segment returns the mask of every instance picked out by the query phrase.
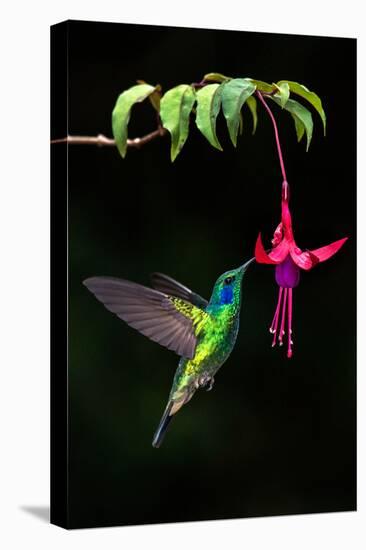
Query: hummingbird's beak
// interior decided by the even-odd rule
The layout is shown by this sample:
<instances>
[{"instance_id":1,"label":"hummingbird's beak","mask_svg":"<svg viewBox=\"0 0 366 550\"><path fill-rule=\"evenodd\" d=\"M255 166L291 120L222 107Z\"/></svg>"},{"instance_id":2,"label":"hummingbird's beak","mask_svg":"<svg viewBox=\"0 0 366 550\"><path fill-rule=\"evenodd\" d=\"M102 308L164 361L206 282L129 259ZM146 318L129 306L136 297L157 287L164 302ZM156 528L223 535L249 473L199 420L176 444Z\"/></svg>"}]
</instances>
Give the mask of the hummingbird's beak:
<instances>
[{"instance_id":1,"label":"hummingbird's beak","mask_svg":"<svg viewBox=\"0 0 366 550\"><path fill-rule=\"evenodd\" d=\"M251 263L253 263L255 261L255 257L254 257L241 266L241 268L240 268L243 274L244 274L247 269Z\"/></svg>"}]
</instances>

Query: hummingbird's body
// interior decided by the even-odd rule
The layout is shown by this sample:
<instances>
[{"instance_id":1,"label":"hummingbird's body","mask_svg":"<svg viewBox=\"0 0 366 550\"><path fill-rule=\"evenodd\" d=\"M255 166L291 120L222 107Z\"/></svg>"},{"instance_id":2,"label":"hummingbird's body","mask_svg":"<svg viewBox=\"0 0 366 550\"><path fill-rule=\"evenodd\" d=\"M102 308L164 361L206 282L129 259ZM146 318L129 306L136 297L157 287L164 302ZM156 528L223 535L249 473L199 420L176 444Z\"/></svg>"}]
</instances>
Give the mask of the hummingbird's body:
<instances>
[{"instance_id":1,"label":"hummingbird's body","mask_svg":"<svg viewBox=\"0 0 366 550\"><path fill-rule=\"evenodd\" d=\"M179 363L174 379L170 396L171 398L188 387L190 383L195 386L204 375L207 378L213 378L217 371L223 364L230 354L233 348L237 337L239 326L239 317L240 307L232 304L226 304L215 307L209 305L206 309L206 315L199 336L193 359L182 358Z\"/></svg>"},{"instance_id":2,"label":"hummingbird's body","mask_svg":"<svg viewBox=\"0 0 366 550\"><path fill-rule=\"evenodd\" d=\"M159 447L169 423L178 410L191 399L196 390L202 387L212 388L215 374L229 356L235 344L239 328L239 318L241 302L241 287L242 277L251 260L239 268L225 273L216 282L209 302L166 275L158 273L152 275L153 290L131 282L113 278L97 277L87 279L84 283L106 307L149 338L175 351L181 356L174 378L167 405L153 440L153 447Z\"/></svg>"}]
</instances>

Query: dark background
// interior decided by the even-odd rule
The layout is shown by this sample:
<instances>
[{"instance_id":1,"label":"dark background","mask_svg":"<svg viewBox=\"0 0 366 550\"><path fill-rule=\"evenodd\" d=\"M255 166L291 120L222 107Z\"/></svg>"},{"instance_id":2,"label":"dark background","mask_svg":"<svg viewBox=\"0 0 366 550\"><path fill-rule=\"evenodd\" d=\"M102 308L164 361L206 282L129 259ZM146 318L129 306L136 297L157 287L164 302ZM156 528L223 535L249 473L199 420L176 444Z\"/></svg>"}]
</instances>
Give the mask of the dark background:
<instances>
[{"instance_id":1,"label":"dark background","mask_svg":"<svg viewBox=\"0 0 366 550\"><path fill-rule=\"evenodd\" d=\"M312 249L349 235L349 241L335 257L302 276L300 285L294 292L294 357L287 361L284 348L271 349L269 329L277 296L273 267L260 265L252 266L244 279L241 327L235 350L217 376L213 392L199 392L177 416L160 450L151 448L151 441L166 402L179 357L139 335L103 308L81 283L91 275L115 275L148 285L151 271L164 271L208 298L218 275L252 257L257 232L262 231L267 245L279 220L280 174L270 119L260 106L257 134L251 137L251 114L244 109L244 133L235 150L230 143L221 113L217 131L225 152L215 151L192 124L188 141L174 164L169 161L169 137L150 143L139 151L130 150L124 161L113 147L69 146L69 258L70 262L69 341L69 416L70 420L69 475L69 526L80 527L354 510L356 505L355 247L356 200L355 86L356 40L346 39L96 23L69 22L69 133L86 135L111 134L111 114L117 95L140 79L161 84L164 91L180 83L196 82L211 70L235 77L252 77L270 82L285 79L299 81L321 96L328 120L327 137L322 136L321 120L314 111L314 139L307 154L304 143L297 144L292 118L273 104L279 126L292 195L295 236L300 247ZM128 135L140 136L156 128L155 114L148 102L133 108Z\"/></svg>"}]
</instances>

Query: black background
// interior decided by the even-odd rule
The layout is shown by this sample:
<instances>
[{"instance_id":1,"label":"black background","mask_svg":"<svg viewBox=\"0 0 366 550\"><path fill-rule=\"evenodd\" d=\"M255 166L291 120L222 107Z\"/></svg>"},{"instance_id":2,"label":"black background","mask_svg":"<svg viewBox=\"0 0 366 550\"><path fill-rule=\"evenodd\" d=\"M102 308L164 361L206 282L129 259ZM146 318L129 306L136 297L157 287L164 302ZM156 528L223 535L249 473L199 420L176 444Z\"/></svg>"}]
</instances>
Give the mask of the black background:
<instances>
[{"instance_id":1,"label":"black background","mask_svg":"<svg viewBox=\"0 0 366 550\"><path fill-rule=\"evenodd\" d=\"M267 245L279 220L280 176L271 123L260 106L257 134L252 136L250 111L244 111L244 133L235 151L228 138L222 113L218 121L218 134L225 152L215 151L192 124L189 139L174 164L170 162L168 137L154 141L138 151L130 149L124 161L115 148L73 145L69 149L69 258L70 262L69 389L70 444L69 451L69 526L74 527L180 521L349 510L356 508L355 248L356 197L355 92L356 40L345 39L95 23L69 22L69 133L86 135L111 134L111 112L119 93L141 79L162 85L164 91L180 83L196 82L211 70L235 77L252 77L270 82L285 79L301 82L321 96L328 120L327 137L322 136L321 120L314 111L314 138L308 154L303 143L297 144L291 116L272 104L279 125L291 191L295 234L299 247L313 249L348 235L350 240L334 258L303 275L294 295L294 357L287 361L284 348L271 349L270 326L277 295L273 268L257 264L248 271L244 281L240 334L234 351L218 375L212 393L199 392L177 416L160 450L153 449L150 442L165 405L178 357L141 336L104 309L82 285L82 279L94 275L113 275L148 284L151 271L164 271L208 298L218 275L252 257L256 236L261 230ZM155 114L148 102L133 108L128 135L140 136L156 128Z\"/></svg>"}]
</instances>

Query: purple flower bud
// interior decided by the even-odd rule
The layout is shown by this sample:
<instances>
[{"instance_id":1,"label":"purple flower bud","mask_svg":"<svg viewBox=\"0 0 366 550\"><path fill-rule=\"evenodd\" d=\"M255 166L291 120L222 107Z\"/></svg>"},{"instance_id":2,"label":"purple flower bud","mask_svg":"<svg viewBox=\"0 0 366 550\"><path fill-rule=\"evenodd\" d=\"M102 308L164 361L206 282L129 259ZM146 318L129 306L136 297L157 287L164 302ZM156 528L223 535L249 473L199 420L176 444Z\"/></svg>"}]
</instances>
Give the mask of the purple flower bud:
<instances>
[{"instance_id":1,"label":"purple flower bud","mask_svg":"<svg viewBox=\"0 0 366 550\"><path fill-rule=\"evenodd\" d=\"M275 276L277 284L281 287L286 288L295 288L299 284L300 276L300 269L294 262L289 253L284 261L277 265L275 269Z\"/></svg>"}]
</instances>

